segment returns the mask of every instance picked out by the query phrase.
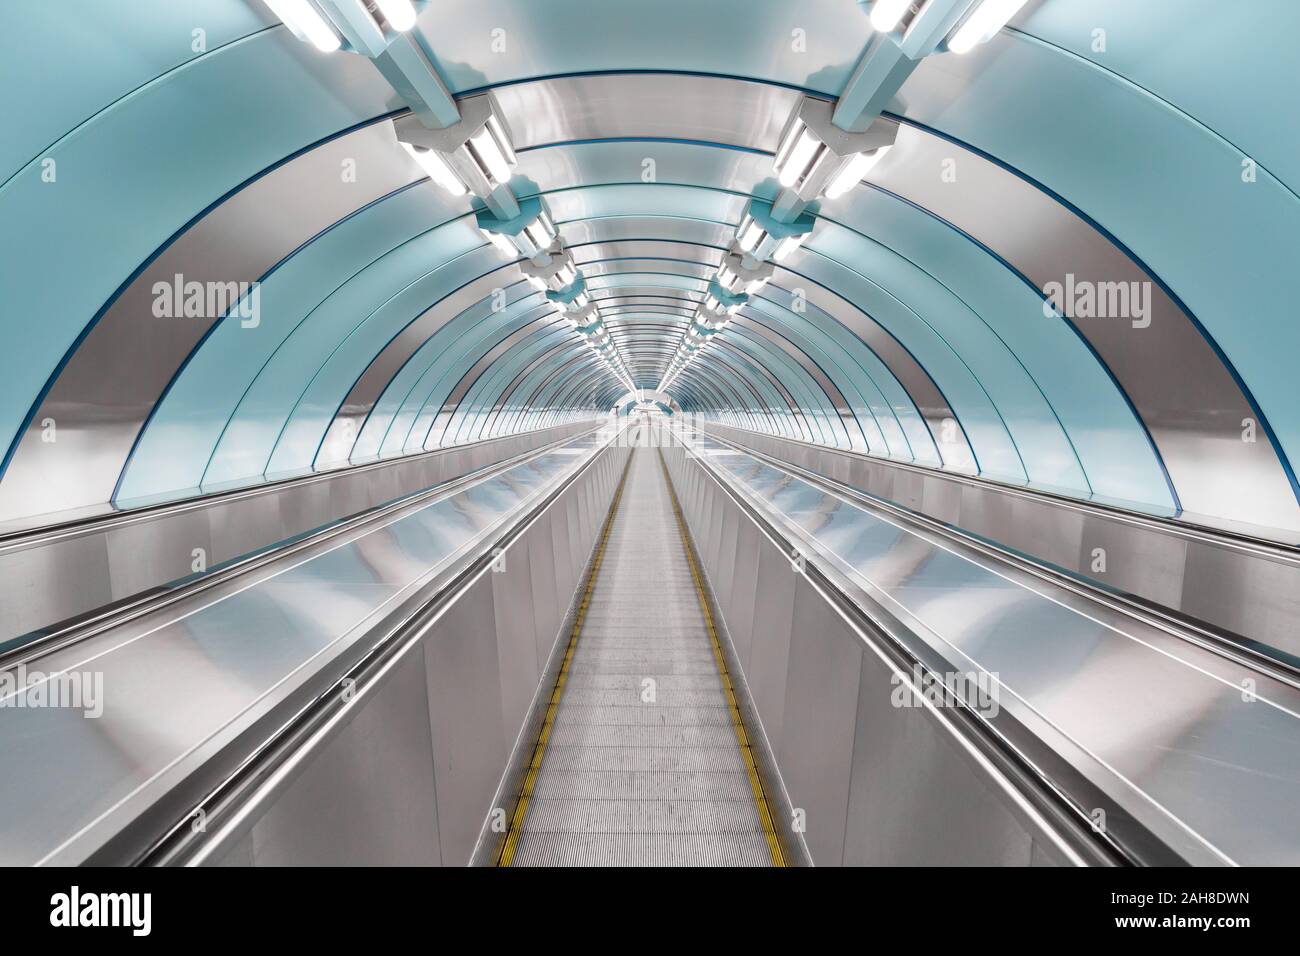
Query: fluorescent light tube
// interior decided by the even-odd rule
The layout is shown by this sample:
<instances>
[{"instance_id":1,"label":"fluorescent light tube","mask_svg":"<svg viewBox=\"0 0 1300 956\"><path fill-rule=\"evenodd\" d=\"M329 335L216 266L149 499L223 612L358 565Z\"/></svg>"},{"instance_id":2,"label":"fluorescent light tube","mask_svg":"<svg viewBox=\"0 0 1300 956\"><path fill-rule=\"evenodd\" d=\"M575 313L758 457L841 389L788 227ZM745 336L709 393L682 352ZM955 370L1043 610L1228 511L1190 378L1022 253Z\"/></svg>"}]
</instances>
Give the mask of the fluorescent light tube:
<instances>
[{"instance_id":1,"label":"fluorescent light tube","mask_svg":"<svg viewBox=\"0 0 1300 956\"><path fill-rule=\"evenodd\" d=\"M486 238L503 254L512 259L519 257L519 251L511 241L507 237L502 234L481 230Z\"/></svg>"},{"instance_id":2,"label":"fluorescent light tube","mask_svg":"<svg viewBox=\"0 0 1300 956\"><path fill-rule=\"evenodd\" d=\"M467 193L467 188L438 152L401 141L401 146L428 174L432 181L454 196L461 196Z\"/></svg>"},{"instance_id":3,"label":"fluorescent light tube","mask_svg":"<svg viewBox=\"0 0 1300 956\"><path fill-rule=\"evenodd\" d=\"M782 261L795 249L799 247L804 242L809 233L801 233L781 239L775 249L773 255L773 259L777 261Z\"/></svg>"},{"instance_id":4,"label":"fluorescent light tube","mask_svg":"<svg viewBox=\"0 0 1300 956\"><path fill-rule=\"evenodd\" d=\"M510 177L510 167L502 151L486 126L468 140L471 150L490 179L497 185L507 182Z\"/></svg>"},{"instance_id":5,"label":"fluorescent light tube","mask_svg":"<svg viewBox=\"0 0 1300 956\"><path fill-rule=\"evenodd\" d=\"M306 0L266 0L267 5L276 16L294 33L305 37L322 52L334 52L341 48L341 41L339 37L316 9Z\"/></svg>"},{"instance_id":6,"label":"fluorescent light tube","mask_svg":"<svg viewBox=\"0 0 1300 956\"><path fill-rule=\"evenodd\" d=\"M779 172L779 182L784 187L792 187L805 176L814 164L821 144L807 129L800 132L799 138Z\"/></svg>"},{"instance_id":7,"label":"fluorescent light tube","mask_svg":"<svg viewBox=\"0 0 1300 956\"><path fill-rule=\"evenodd\" d=\"M948 49L955 53L964 54L980 43L989 39L1006 25L1009 21L1024 5L1027 0L985 0L966 20L958 29L948 42Z\"/></svg>"},{"instance_id":8,"label":"fluorescent light tube","mask_svg":"<svg viewBox=\"0 0 1300 956\"><path fill-rule=\"evenodd\" d=\"M860 183L865 176L891 147L883 146L871 151L856 154L827 187L825 194L827 198L835 198L849 191Z\"/></svg>"},{"instance_id":9,"label":"fluorescent light tube","mask_svg":"<svg viewBox=\"0 0 1300 956\"><path fill-rule=\"evenodd\" d=\"M390 27L397 32L407 32L416 24L416 12L410 0L376 0L376 6Z\"/></svg>"},{"instance_id":10,"label":"fluorescent light tube","mask_svg":"<svg viewBox=\"0 0 1300 956\"><path fill-rule=\"evenodd\" d=\"M747 217L740 227L737 241L742 250L746 252L752 252L762 238L764 231L760 225L752 217Z\"/></svg>"},{"instance_id":11,"label":"fluorescent light tube","mask_svg":"<svg viewBox=\"0 0 1300 956\"><path fill-rule=\"evenodd\" d=\"M896 28L908 8L912 0L876 0L871 11L870 19L873 29L886 34Z\"/></svg>"}]
</instances>

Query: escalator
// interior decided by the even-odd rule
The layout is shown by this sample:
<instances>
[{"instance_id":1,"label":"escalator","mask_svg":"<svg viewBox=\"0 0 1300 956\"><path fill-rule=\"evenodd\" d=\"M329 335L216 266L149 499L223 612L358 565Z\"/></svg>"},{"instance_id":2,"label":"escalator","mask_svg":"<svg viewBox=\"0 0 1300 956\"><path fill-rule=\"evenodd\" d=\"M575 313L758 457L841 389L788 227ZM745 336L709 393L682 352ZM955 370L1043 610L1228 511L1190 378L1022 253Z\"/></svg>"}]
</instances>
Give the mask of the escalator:
<instances>
[{"instance_id":1,"label":"escalator","mask_svg":"<svg viewBox=\"0 0 1300 956\"><path fill-rule=\"evenodd\" d=\"M558 674L516 798L513 816L498 859L501 866L612 865L785 865L738 697L744 691L732 680L703 579L687 538L686 529L657 447L635 447L597 545Z\"/></svg>"}]
</instances>

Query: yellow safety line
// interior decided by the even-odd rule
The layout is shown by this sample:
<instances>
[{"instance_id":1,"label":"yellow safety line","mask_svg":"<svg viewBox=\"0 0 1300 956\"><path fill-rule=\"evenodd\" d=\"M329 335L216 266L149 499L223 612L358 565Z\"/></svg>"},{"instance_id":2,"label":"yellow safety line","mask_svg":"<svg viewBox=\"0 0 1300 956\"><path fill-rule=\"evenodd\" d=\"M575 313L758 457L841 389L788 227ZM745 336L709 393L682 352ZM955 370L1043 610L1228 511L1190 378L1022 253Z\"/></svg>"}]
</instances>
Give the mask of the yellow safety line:
<instances>
[{"instance_id":1,"label":"yellow safety line","mask_svg":"<svg viewBox=\"0 0 1300 956\"><path fill-rule=\"evenodd\" d=\"M749 738L737 702L733 685L714 623L702 578L692 551L689 532L662 453L658 451L661 467L667 484L683 547L712 646L714 658L730 709L731 719L746 769L753 797L767 843L773 867L782 867L786 865L760 775L757 768Z\"/></svg>"},{"instance_id":2,"label":"yellow safety line","mask_svg":"<svg viewBox=\"0 0 1300 956\"><path fill-rule=\"evenodd\" d=\"M601 566L612 526L621 498L632 458L630 453L603 526L598 548L588 575L582 600L576 612L565 655L550 698L542 727L539 733L496 866L507 867L512 865L527 812L579 638Z\"/></svg>"}]
</instances>

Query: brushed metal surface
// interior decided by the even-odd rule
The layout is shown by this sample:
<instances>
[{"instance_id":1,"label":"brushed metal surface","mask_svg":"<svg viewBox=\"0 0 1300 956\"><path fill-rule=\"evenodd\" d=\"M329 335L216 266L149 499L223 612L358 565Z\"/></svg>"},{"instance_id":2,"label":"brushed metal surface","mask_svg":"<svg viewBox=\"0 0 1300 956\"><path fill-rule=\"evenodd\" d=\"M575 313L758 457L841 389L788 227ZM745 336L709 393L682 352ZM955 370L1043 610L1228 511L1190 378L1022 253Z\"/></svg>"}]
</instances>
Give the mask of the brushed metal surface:
<instances>
[{"instance_id":1,"label":"brushed metal surface","mask_svg":"<svg viewBox=\"0 0 1300 956\"><path fill-rule=\"evenodd\" d=\"M437 791L439 834L443 866L463 866L469 862L482 821L488 811L513 738L513 727L508 732L503 722L501 694L489 692L501 686L491 577L484 575L460 597L429 638L425 647L429 702L429 718L432 729L435 779L440 782Z\"/></svg>"},{"instance_id":2,"label":"brushed metal surface","mask_svg":"<svg viewBox=\"0 0 1300 956\"><path fill-rule=\"evenodd\" d=\"M431 732L423 649L417 648L402 661L377 692L307 765L252 828L250 854L243 866L435 866L441 863Z\"/></svg>"},{"instance_id":3,"label":"brushed metal surface","mask_svg":"<svg viewBox=\"0 0 1300 956\"><path fill-rule=\"evenodd\" d=\"M847 486L901 505L1110 589L1184 614L1292 657L1300 654L1296 623L1300 618L1300 559L1293 536L1280 546L1197 531L1195 527L1133 515L985 481L977 481L795 442L723 425L703 423L700 429L827 477L833 477L832 461L851 461ZM1097 571L1098 548L1105 558L1105 572ZM1249 530L1230 522L1224 530L1230 532Z\"/></svg>"},{"instance_id":4,"label":"brushed metal surface","mask_svg":"<svg viewBox=\"0 0 1300 956\"><path fill-rule=\"evenodd\" d=\"M782 126L800 94L769 85L715 77L639 73L555 78L511 85L494 91L505 114L509 115L516 148L522 151L540 145L581 140L648 137L715 142L774 153Z\"/></svg>"},{"instance_id":5,"label":"brushed metal surface","mask_svg":"<svg viewBox=\"0 0 1300 956\"><path fill-rule=\"evenodd\" d=\"M845 865L864 866L918 865L967 866L1023 866L1035 863L1033 832L985 778L969 754L952 742L925 710L897 708L890 703L897 683L891 670L877 656L864 653L859 688L844 854Z\"/></svg>"},{"instance_id":6,"label":"brushed metal surface","mask_svg":"<svg viewBox=\"0 0 1300 956\"><path fill-rule=\"evenodd\" d=\"M876 607L963 672L974 667L1000 687L1000 704L1116 803L1191 861L1203 863L1280 863L1300 856L1290 822L1289 801L1300 781L1300 688L1179 636L1177 630L1147 622L1010 565L995 562L980 551L819 488L710 439L696 437L692 449L743 496L755 503L816 560L826 561L856 584L865 607ZM1243 694L1242 687L1268 688L1255 694ZM1259 788L1261 778L1276 785Z\"/></svg>"},{"instance_id":7,"label":"brushed metal surface","mask_svg":"<svg viewBox=\"0 0 1300 956\"><path fill-rule=\"evenodd\" d=\"M527 540L516 540L503 552L489 577L492 591L501 691L502 725L513 744L513 736L522 725L529 705L541 674L537 651L537 631L533 610L535 601L532 584L530 553Z\"/></svg>"},{"instance_id":8,"label":"brushed metal surface","mask_svg":"<svg viewBox=\"0 0 1300 956\"><path fill-rule=\"evenodd\" d=\"M197 548L207 569L468 473L481 461L502 460L594 428L595 422L581 422L372 465L273 484L225 496L218 496L149 510L108 515L64 531L19 532L0 539L0 575L6 583L5 601L0 602L0 641L9 641L156 587L169 585L193 574Z\"/></svg>"},{"instance_id":9,"label":"brushed metal surface","mask_svg":"<svg viewBox=\"0 0 1300 956\"><path fill-rule=\"evenodd\" d=\"M781 743L776 751L782 777L794 807L805 814L805 840L815 865L839 865L843 864L848 806L846 799L852 770L862 653L861 644L826 601L809 586L804 576L792 574L795 586Z\"/></svg>"},{"instance_id":10,"label":"brushed metal surface","mask_svg":"<svg viewBox=\"0 0 1300 956\"><path fill-rule=\"evenodd\" d=\"M814 863L825 864L1056 864L1069 861L1008 799L1007 792L988 783L984 769L945 739L948 733L920 711L892 707L893 675L877 656L862 651L861 636L851 631L747 517L741 520L751 531L738 537L734 568L738 587L746 574L760 596L764 593L760 568L766 559L781 567L784 579L801 593L785 603L793 622L795 651L787 650L781 669L792 674L779 695L753 696L754 669L741 652L742 631L762 624L761 608L751 623L729 614L727 623L752 701L769 740L774 729L775 705L790 713L782 740L773 744L791 830L801 816L808 834L795 834ZM694 451L676 446L665 452L679 494L697 533L710 519L737 508L728 498L712 499L706 489L712 481L702 467L693 467ZM743 561L746 551L753 552L753 562Z\"/></svg>"},{"instance_id":11,"label":"brushed metal surface","mask_svg":"<svg viewBox=\"0 0 1300 956\"><path fill-rule=\"evenodd\" d=\"M605 447L611 433L575 438L566 445L430 501L422 501L286 565L273 565L200 600L165 607L116 628L35 658L27 666L40 674L83 673L103 675L102 717L87 720L80 709L25 706L11 710L0 736L0 751L17 765L41 759L48 773L8 776L0 787L0 799L10 811L0 829L0 858L11 863L79 861L157 800L359 640L404 598L440 579L490 536L501 532ZM491 577L487 572L434 626L424 644L435 768L438 775L438 823L443 863L466 862L514 737L504 728L502 686ZM27 699L40 688L21 690Z\"/></svg>"}]
</instances>

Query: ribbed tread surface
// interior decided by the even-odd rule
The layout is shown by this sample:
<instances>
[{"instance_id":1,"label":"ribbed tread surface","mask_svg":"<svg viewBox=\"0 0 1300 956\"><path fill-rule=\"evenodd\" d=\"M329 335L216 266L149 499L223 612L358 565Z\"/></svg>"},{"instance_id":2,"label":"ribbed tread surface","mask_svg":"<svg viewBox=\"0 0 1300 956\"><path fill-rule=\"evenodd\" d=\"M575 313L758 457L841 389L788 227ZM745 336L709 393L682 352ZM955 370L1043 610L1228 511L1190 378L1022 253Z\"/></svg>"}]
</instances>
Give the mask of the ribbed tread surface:
<instances>
[{"instance_id":1,"label":"ribbed tread surface","mask_svg":"<svg viewBox=\"0 0 1300 956\"><path fill-rule=\"evenodd\" d=\"M771 856L691 570L687 563L669 492L655 448L636 448L568 672L513 854L512 866L630 866L771 865Z\"/></svg>"}]
</instances>

